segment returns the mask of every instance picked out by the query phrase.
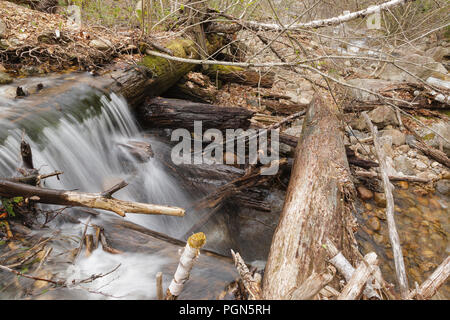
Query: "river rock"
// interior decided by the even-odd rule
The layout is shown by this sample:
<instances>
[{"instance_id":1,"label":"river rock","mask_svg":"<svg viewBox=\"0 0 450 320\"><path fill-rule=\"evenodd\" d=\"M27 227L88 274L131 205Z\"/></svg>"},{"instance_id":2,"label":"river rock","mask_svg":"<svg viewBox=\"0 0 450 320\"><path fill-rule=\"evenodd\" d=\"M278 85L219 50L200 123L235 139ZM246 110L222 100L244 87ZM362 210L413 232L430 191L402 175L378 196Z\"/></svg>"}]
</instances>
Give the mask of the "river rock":
<instances>
[{"instance_id":1,"label":"river rock","mask_svg":"<svg viewBox=\"0 0 450 320\"><path fill-rule=\"evenodd\" d=\"M394 129L387 129L389 130L385 130L381 131L382 136L390 136L392 139L392 145L397 146L404 145L406 141L406 135L402 132L398 130Z\"/></svg>"},{"instance_id":2,"label":"river rock","mask_svg":"<svg viewBox=\"0 0 450 320\"><path fill-rule=\"evenodd\" d=\"M428 168L427 164L426 164L423 162L419 160L417 161L416 161L415 165L417 169L421 170L421 171L426 169Z\"/></svg>"},{"instance_id":3,"label":"river rock","mask_svg":"<svg viewBox=\"0 0 450 320\"><path fill-rule=\"evenodd\" d=\"M386 205L386 197L384 193L377 193L376 191L374 198L376 204L380 207L385 207Z\"/></svg>"},{"instance_id":4,"label":"river rock","mask_svg":"<svg viewBox=\"0 0 450 320\"><path fill-rule=\"evenodd\" d=\"M379 231L381 226L379 221L377 217L372 217L368 220L368 224L372 230L377 231Z\"/></svg>"},{"instance_id":5,"label":"river rock","mask_svg":"<svg viewBox=\"0 0 450 320\"><path fill-rule=\"evenodd\" d=\"M432 58L428 56L424 56L416 54L411 54L401 57L396 63L397 65L418 77L424 80L431 76L445 80L447 74L447 70L441 63L437 62ZM417 80L409 74L401 70L392 64L387 64L379 76L381 79L395 81L401 81L416 82Z\"/></svg>"},{"instance_id":6,"label":"river rock","mask_svg":"<svg viewBox=\"0 0 450 320\"><path fill-rule=\"evenodd\" d=\"M3 72L0 71L0 85L8 84L13 82L13 80L7 73Z\"/></svg>"},{"instance_id":7,"label":"river rock","mask_svg":"<svg viewBox=\"0 0 450 320\"><path fill-rule=\"evenodd\" d=\"M445 59L449 59L450 57L450 47L447 47L437 46L426 51L426 55L433 58L435 61L440 62L441 62Z\"/></svg>"},{"instance_id":8,"label":"river rock","mask_svg":"<svg viewBox=\"0 0 450 320\"><path fill-rule=\"evenodd\" d=\"M415 173L415 164L412 159L404 155L401 155L394 158L394 166L397 171L402 173L405 175L414 175Z\"/></svg>"},{"instance_id":9,"label":"river rock","mask_svg":"<svg viewBox=\"0 0 450 320\"><path fill-rule=\"evenodd\" d=\"M388 125L397 125L398 121L395 113L390 107L386 106L380 106L369 112L368 115L372 121L372 122L378 126L384 127Z\"/></svg>"},{"instance_id":10,"label":"river rock","mask_svg":"<svg viewBox=\"0 0 450 320\"><path fill-rule=\"evenodd\" d=\"M402 153L407 153L411 150L410 149L409 145L405 144L400 146L396 149Z\"/></svg>"},{"instance_id":11,"label":"river rock","mask_svg":"<svg viewBox=\"0 0 450 320\"><path fill-rule=\"evenodd\" d=\"M95 40L91 40L89 44L91 47L101 51L104 51L109 49L112 47L112 43L108 40L106 39L102 40L98 39L93 39Z\"/></svg>"},{"instance_id":12,"label":"river rock","mask_svg":"<svg viewBox=\"0 0 450 320\"><path fill-rule=\"evenodd\" d=\"M354 86L368 90L372 91L377 92L381 89L385 88L394 84L396 82L377 79L362 79L356 78L358 79L352 79L347 81L348 84ZM355 99L363 101L378 101L378 97L362 90L354 88L350 88L349 92Z\"/></svg>"},{"instance_id":13,"label":"river rock","mask_svg":"<svg viewBox=\"0 0 450 320\"><path fill-rule=\"evenodd\" d=\"M427 144L435 148L439 149L440 143L442 143L445 152L449 155L450 153L450 144L443 140L437 135L432 131L436 132L443 137L448 141L450 141L450 121L444 120L439 121L434 123L429 127L434 131L427 129L421 128L418 130L420 135L424 140Z\"/></svg>"},{"instance_id":14,"label":"river rock","mask_svg":"<svg viewBox=\"0 0 450 320\"><path fill-rule=\"evenodd\" d=\"M358 185L357 190L359 194L361 199L364 200L368 200L373 198L373 193L372 191L368 189L363 186L359 186Z\"/></svg>"},{"instance_id":15,"label":"river rock","mask_svg":"<svg viewBox=\"0 0 450 320\"><path fill-rule=\"evenodd\" d=\"M439 180L436 184L436 191L444 195L446 195L450 196L450 180L446 180L448 179L444 180Z\"/></svg>"}]
</instances>

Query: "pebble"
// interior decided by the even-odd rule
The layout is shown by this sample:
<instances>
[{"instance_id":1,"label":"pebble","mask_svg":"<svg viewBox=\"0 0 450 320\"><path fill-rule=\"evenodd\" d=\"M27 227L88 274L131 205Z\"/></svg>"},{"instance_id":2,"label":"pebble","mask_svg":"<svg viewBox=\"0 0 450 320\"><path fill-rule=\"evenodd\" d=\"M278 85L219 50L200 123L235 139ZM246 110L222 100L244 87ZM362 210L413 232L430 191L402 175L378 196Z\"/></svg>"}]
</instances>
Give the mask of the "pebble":
<instances>
[{"instance_id":1,"label":"pebble","mask_svg":"<svg viewBox=\"0 0 450 320\"><path fill-rule=\"evenodd\" d=\"M411 150L410 149L409 145L405 145L407 144L403 145L402 145L397 148L397 150L398 150L403 153L409 153L407 152Z\"/></svg>"},{"instance_id":2,"label":"pebble","mask_svg":"<svg viewBox=\"0 0 450 320\"><path fill-rule=\"evenodd\" d=\"M400 188L404 190L407 190L409 187L409 185L407 181L400 181L397 183Z\"/></svg>"},{"instance_id":3,"label":"pebble","mask_svg":"<svg viewBox=\"0 0 450 320\"><path fill-rule=\"evenodd\" d=\"M357 190L362 200L369 200L373 198L373 192L363 186L359 186L358 185Z\"/></svg>"},{"instance_id":4,"label":"pebble","mask_svg":"<svg viewBox=\"0 0 450 320\"><path fill-rule=\"evenodd\" d=\"M419 197L421 196L417 197L417 199L418 203L424 206L428 206L429 202L429 200L427 198L423 197Z\"/></svg>"},{"instance_id":5,"label":"pebble","mask_svg":"<svg viewBox=\"0 0 450 320\"><path fill-rule=\"evenodd\" d=\"M423 162L419 160L419 161L416 162L416 168L420 170L424 170L427 169L428 165Z\"/></svg>"},{"instance_id":6,"label":"pebble","mask_svg":"<svg viewBox=\"0 0 450 320\"><path fill-rule=\"evenodd\" d=\"M375 193L375 198L374 196L375 202L379 207L385 207L386 205L386 197L384 193Z\"/></svg>"},{"instance_id":7,"label":"pebble","mask_svg":"<svg viewBox=\"0 0 450 320\"><path fill-rule=\"evenodd\" d=\"M371 229L375 231L379 231L381 227L380 223L377 217L371 217L368 221L368 223Z\"/></svg>"}]
</instances>

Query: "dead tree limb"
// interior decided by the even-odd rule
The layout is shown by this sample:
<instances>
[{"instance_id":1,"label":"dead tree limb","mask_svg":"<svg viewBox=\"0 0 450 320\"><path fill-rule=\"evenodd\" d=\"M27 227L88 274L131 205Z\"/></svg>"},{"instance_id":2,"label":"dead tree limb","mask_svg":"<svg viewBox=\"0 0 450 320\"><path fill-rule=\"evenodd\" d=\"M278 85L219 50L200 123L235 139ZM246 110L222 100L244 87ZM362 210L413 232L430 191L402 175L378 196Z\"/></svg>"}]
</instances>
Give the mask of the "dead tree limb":
<instances>
[{"instance_id":1,"label":"dead tree limb","mask_svg":"<svg viewBox=\"0 0 450 320\"><path fill-rule=\"evenodd\" d=\"M33 197L34 201L41 203L92 208L101 209L114 212L123 217L125 216L125 213L158 214L177 216L184 216L184 209L175 207L140 203L121 200L110 197L106 197L101 193L86 193L62 190L46 189L0 179L0 196L8 198L20 196L25 198L29 198Z\"/></svg>"},{"instance_id":2,"label":"dead tree limb","mask_svg":"<svg viewBox=\"0 0 450 320\"><path fill-rule=\"evenodd\" d=\"M450 275L450 256L448 256L438 267L426 281L419 287L418 291L415 289L409 294L408 299L413 299L417 296L423 299L430 299L445 282Z\"/></svg>"},{"instance_id":3,"label":"dead tree limb","mask_svg":"<svg viewBox=\"0 0 450 320\"><path fill-rule=\"evenodd\" d=\"M374 252L370 252L372 253L367 254L359 265L353 273L352 276L344 288L341 293L337 298L337 300L356 300L360 295L364 287L368 281L371 275L376 270L371 266L378 263L377 256Z\"/></svg>"},{"instance_id":4,"label":"dead tree limb","mask_svg":"<svg viewBox=\"0 0 450 320\"><path fill-rule=\"evenodd\" d=\"M357 256L357 247L352 228L355 222L352 216L350 205L351 199L354 195L354 187L351 181L343 141L342 128L337 116L338 111L334 104L327 103L317 94L306 113L303 132L296 150L294 163L284 205L279 223L274 234L263 281L263 299L283 299L293 287L298 287L310 276L313 270L318 273L325 271L327 266L326 255L321 245L323 239L332 238L352 260Z\"/></svg>"},{"instance_id":5,"label":"dead tree limb","mask_svg":"<svg viewBox=\"0 0 450 320\"><path fill-rule=\"evenodd\" d=\"M329 271L320 274L314 273L304 281L300 287L296 288L289 296L289 300L311 300L330 282L331 282L335 274L335 270L332 266Z\"/></svg>"},{"instance_id":6,"label":"dead tree limb","mask_svg":"<svg viewBox=\"0 0 450 320\"><path fill-rule=\"evenodd\" d=\"M401 295L403 299L406 299L409 291L407 278L402 251L394 217L394 201L392 191L393 187L389 180L387 173L388 169L384 152L378 140L378 128L372 124L372 122L366 112L361 113L371 131L373 137L374 145L379 164L380 164L380 170L386 197L386 214L389 232L390 243L392 247L395 265L397 279Z\"/></svg>"},{"instance_id":7,"label":"dead tree limb","mask_svg":"<svg viewBox=\"0 0 450 320\"><path fill-rule=\"evenodd\" d=\"M231 252L235 265L240 276L243 282L245 288L248 292L250 296L250 300L261 300L261 289L260 284L261 278L256 277L252 275L247 266L242 258L239 253L235 253L232 249Z\"/></svg>"},{"instance_id":8,"label":"dead tree limb","mask_svg":"<svg viewBox=\"0 0 450 320\"><path fill-rule=\"evenodd\" d=\"M394 175L396 176L389 175L388 177L390 181L405 181L412 182L427 183L433 180L426 178L421 178L416 176L404 175ZM375 178L382 179L382 177L380 174L373 172L359 171L354 172L357 176L371 178Z\"/></svg>"}]
</instances>

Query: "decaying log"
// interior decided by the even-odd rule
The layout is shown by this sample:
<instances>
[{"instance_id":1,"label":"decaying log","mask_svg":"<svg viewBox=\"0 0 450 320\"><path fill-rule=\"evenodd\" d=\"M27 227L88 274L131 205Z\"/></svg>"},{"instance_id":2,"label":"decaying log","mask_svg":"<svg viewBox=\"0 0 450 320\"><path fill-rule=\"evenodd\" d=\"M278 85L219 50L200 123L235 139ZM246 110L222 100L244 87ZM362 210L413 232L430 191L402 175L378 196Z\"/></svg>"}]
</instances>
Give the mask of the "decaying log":
<instances>
[{"instance_id":1,"label":"decaying log","mask_svg":"<svg viewBox=\"0 0 450 320\"><path fill-rule=\"evenodd\" d=\"M254 112L244 108L238 107L225 107L176 99L171 99L156 97L147 100L140 109L139 114L143 125L152 128L183 128L193 130L194 126L194 121L201 121L202 127L204 129L212 128L219 129L239 128L246 129L249 127L251 118Z\"/></svg>"},{"instance_id":2,"label":"decaying log","mask_svg":"<svg viewBox=\"0 0 450 320\"><path fill-rule=\"evenodd\" d=\"M309 107L305 118L304 129L295 153L295 159L283 209L272 242L264 276L263 288L263 299L283 299L293 287L298 287L310 276L313 270L318 273L324 272L326 268L326 254L321 244L324 239L330 238L353 260L356 256L356 242L353 234L352 227L355 223L350 210L348 202L354 193L354 187L351 180L343 142L342 128L337 116L337 108L332 103L327 103L317 94L315 100Z\"/></svg>"},{"instance_id":3,"label":"decaying log","mask_svg":"<svg viewBox=\"0 0 450 320\"><path fill-rule=\"evenodd\" d=\"M235 265L242 280L245 288L249 294L249 300L261 300L261 289L260 285L261 279L259 273L252 274L242 258L239 253L235 253L232 249L231 252Z\"/></svg>"},{"instance_id":4,"label":"decaying log","mask_svg":"<svg viewBox=\"0 0 450 320\"><path fill-rule=\"evenodd\" d=\"M422 283L418 290L415 289L409 294L408 299L413 299L417 297L421 299L429 299L434 296L437 291L445 282L450 275L450 256L448 256L438 267L426 281Z\"/></svg>"},{"instance_id":5,"label":"decaying log","mask_svg":"<svg viewBox=\"0 0 450 320\"><path fill-rule=\"evenodd\" d=\"M180 258L180 261L171 283L167 290L165 300L176 300L179 295L180 295L185 283L189 278L191 270L197 257L200 253L200 249L203 247L206 242L206 237L204 233L200 232L189 237L183 252Z\"/></svg>"},{"instance_id":6,"label":"decaying log","mask_svg":"<svg viewBox=\"0 0 450 320\"><path fill-rule=\"evenodd\" d=\"M372 253L367 254L359 265L353 273L352 276L344 288L341 293L337 298L337 300L356 300L360 295L364 287L368 281L371 275L376 270L371 266L377 264L377 256L374 252L370 252Z\"/></svg>"},{"instance_id":7,"label":"decaying log","mask_svg":"<svg viewBox=\"0 0 450 320\"><path fill-rule=\"evenodd\" d=\"M187 100L203 103L212 103L216 100L218 92L217 87L212 84L210 78L202 73L196 72L189 72L173 87L168 90L164 95L164 97Z\"/></svg>"},{"instance_id":8,"label":"decaying log","mask_svg":"<svg viewBox=\"0 0 450 320\"><path fill-rule=\"evenodd\" d=\"M263 72L265 71L258 72L244 69L240 67L231 66L215 65L210 65L208 69L203 71L215 82L217 79L226 82L238 83L255 87L271 88L274 84L275 74L274 72Z\"/></svg>"},{"instance_id":9,"label":"decaying log","mask_svg":"<svg viewBox=\"0 0 450 320\"><path fill-rule=\"evenodd\" d=\"M106 192L100 193L86 193L70 191L50 189L46 189L0 179L0 196L10 198L20 196L26 198L30 198L35 202L68 206L75 206L101 209L114 212L123 217L127 213L159 214L177 216L184 216L184 209L173 207L157 205L126 201L112 198L112 194L125 186L123 183L117 185Z\"/></svg>"},{"instance_id":10,"label":"decaying log","mask_svg":"<svg viewBox=\"0 0 450 320\"><path fill-rule=\"evenodd\" d=\"M396 272L397 280L399 285L400 293L403 299L406 299L409 291L407 278L402 251L394 217L394 201L392 192L393 186L390 182L387 173L388 169L385 155L377 136L378 132L377 127L372 124L372 122L366 112L362 113L368 127L370 128L372 135L377 158L380 165L380 169L386 198L386 214L388 226L390 243L392 247Z\"/></svg>"},{"instance_id":11,"label":"decaying log","mask_svg":"<svg viewBox=\"0 0 450 320\"><path fill-rule=\"evenodd\" d=\"M132 106L137 106L146 96L157 96L161 94L177 83L184 75L196 67L194 64L169 60L149 54L145 56L140 64L124 68L124 66L117 65L114 70L108 74L111 80L106 84L101 85L101 87L122 94ZM200 57L196 44L192 40L184 39L175 39L164 46L172 52L174 57L199 59ZM224 45L224 38L215 34L208 34L206 46L209 54L213 53Z\"/></svg>"}]
</instances>

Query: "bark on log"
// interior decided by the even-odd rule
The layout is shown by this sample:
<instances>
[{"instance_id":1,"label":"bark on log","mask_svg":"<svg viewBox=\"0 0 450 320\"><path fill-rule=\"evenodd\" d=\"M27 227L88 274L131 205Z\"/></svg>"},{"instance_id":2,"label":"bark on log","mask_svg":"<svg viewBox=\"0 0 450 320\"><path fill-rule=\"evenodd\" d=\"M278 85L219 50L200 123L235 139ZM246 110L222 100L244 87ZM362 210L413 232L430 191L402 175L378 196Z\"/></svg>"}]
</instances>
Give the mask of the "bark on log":
<instances>
[{"instance_id":1,"label":"bark on log","mask_svg":"<svg viewBox=\"0 0 450 320\"><path fill-rule=\"evenodd\" d=\"M86 193L62 190L46 189L0 179L0 196L10 198L20 196L26 198L36 197L36 202L50 204L54 204L58 205L86 207L106 210L114 212L121 216L125 216L126 212L132 213L155 214L160 214L178 216L184 216L184 209L173 207L126 201L112 198L111 195L125 185L122 184L118 185L103 193Z\"/></svg>"},{"instance_id":2,"label":"bark on log","mask_svg":"<svg viewBox=\"0 0 450 320\"><path fill-rule=\"evenodd\" d=\"M157 96L164 92L177 83L185 74L194 69L196 65L188 63L175 61L170 61L164 58L148 55L147 54L139 65L130 67L124 70L116 65L120 70L112 71L109 75L113 81L109 84L103 87L123 95L131 105L136 105L140 102L147 96ZM196 45L192 40L184 39L176 39L166 45L165 47L173 52L173 57L199 59L200 57ZM207 44L208 54L211 54L224 45L224 38L214 34L209 34L207 38Z\"/></svg>"},{"instance_id":3,"label":"bark on log","mask_svg":"<svg viewBox=\"0 0 450 320\"><path fill-rule=\"evenodd\" d=\"M299 287L313 272L320 273L326 271L326 253L322 246L322 242L329 238L353 261L356 257L356 243L352 229L355 223L350 211L348 202L354 194L354 187L350 179L348 166L343 142L342 129L337 116L337 110L333 104L324 102L323 98L316 95L315 100L308 109L305 120L304 128L296 150L295 159L280 221L274 234L264 277L263 294L264 299L284 299L292 287Z\"/></svg>"},{"instance_id":4,"label":"bark on log","mask_svg":"<svg viewBox=\"0 0 450 320\"><path fill-rule=\"evenodd\" d=\"M157 97L149 99L142 106L139 111L139 116L144 125L151 128L185 128L191 130L194 128L194 121L202 121L202 125L203 129L214 128L218 129L239 128L247 129L250 124L250 119L254 112L244 108L236 107L225 107L208 104L199 103L176 99L170 99Z\"/></svg>"},{"instance_id":5,"label":"bark on log","mask_svg":"<svg viewBox=\"0 0 450 320\"><path fill-rule=\"evenodd\" d=\"M217 79L225 82L229 82L242 84L251 86L256 87L271 88L274 84L275 74L274 72L267 72L261 71L261 73L255 71L243 69L243 68L233 66L211 65L207 70L203 70L212 80L214 83Z\"/></svg>"}]
</instances>

